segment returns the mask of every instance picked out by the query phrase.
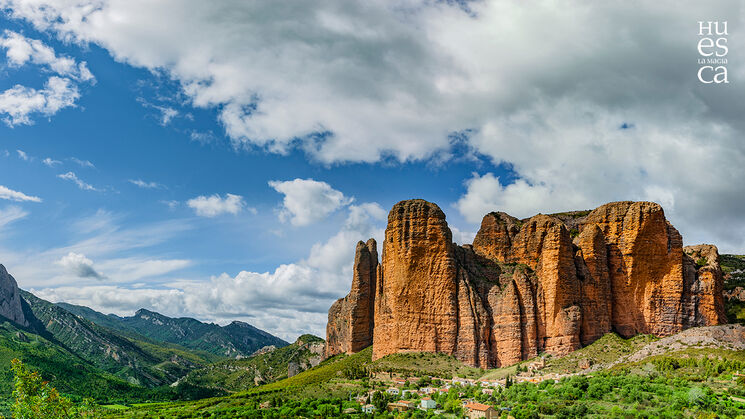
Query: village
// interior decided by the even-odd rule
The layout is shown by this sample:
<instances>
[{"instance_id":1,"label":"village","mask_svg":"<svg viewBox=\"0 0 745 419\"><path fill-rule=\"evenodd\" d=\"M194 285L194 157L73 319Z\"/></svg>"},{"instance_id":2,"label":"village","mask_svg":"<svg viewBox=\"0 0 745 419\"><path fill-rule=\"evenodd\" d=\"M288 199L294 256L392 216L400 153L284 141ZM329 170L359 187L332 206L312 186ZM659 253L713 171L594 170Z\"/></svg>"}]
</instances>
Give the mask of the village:
<instances>
[{"instance_id":1,"label":"village","mask_svg":"<svg viewBox=\"0 0 745 419\"><path fill-rule=\"evenodd\" d=\"M516 374L499 379L479 379L456 377L451 378L421 377L409 377L391 372L378 372L373 374L372 389L366 393L352 398L361 404L359 410L350 408L343 413L350 414L358 413L371 414L382 412L407 412L424 411L434 415L452 415L470 418L498 418L504 412L509 412L511 408L497 406L494 395L513 384L528 382L536 384L549 380L557 381L563 378L578 374L574 373L559 374L555 373L535 374L545 366L545 360L542 358L529 364ZM589 364L581 366L587 368Z\"/></svg>"}]
</instances>

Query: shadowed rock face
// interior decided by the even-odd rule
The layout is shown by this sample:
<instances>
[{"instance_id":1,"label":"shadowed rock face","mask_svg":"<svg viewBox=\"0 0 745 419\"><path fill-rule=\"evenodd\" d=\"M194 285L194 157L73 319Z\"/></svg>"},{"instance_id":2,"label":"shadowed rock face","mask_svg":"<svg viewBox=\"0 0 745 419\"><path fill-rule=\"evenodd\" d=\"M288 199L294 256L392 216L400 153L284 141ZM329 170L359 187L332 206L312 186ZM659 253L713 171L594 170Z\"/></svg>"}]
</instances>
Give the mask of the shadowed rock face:
<instances>
[{"instance_id":1,"label":"shadowed rock face","mask_svg":"<svg viewBox=\"0 0 745 419\"><path fill-rule=\"evenodd\" d=\"M455 245L443 212L434 204L421 200L410 200L397 203L389 213L381 265L377 265L377 254L369 244L358 243L352 292L330 307L326 355L357 351L373 343L373 360L395 352L420 351L449 353L467 364L486 368L510 365L543 352L565 354L588 344L612 330L628 337L642 332L666 336L688 327L718 324L725 321L722 299L722 275L715 246L703 245L683 249L681 236L666 220L661 206L647 202L615 202L590 211L535 216L522 221L498 211L486 215L472 247Z\"/></svg>"},{"instance_id":2,"label":"shadowed rock face","mask_svg":"<svg viewBox=\"0 0 745 419\"><path fill-rule=\"evenodd\" d=\"M30 326L24 315L21 303L21 298L17 284L14 278L9 274L4 266L0 264L0 316L4 317L21 326Z\"/></svg>"}]
</instances>

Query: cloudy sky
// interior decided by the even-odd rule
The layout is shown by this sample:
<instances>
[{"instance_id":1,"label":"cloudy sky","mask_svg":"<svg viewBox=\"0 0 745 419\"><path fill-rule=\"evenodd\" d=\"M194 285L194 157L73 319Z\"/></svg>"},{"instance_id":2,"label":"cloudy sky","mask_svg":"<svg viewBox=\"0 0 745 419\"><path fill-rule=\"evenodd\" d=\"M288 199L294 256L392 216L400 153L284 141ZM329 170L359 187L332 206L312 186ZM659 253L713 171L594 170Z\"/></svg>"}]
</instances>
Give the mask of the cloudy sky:
<instances>
[{"instance_id":1,"label":"cloudy sky","mask_svg":"<svg viewBox=\"0 0 745 419\"><path fill-rule=\"evenodd\" d=\"M661 203L687 244L714 243L724 252L745 253L745 53L745 7L738 2L660 1L613 2L377 0L270 1L134 0L0 0L0 258L22 287L50 300L84 304L105 312L129 314L140 308L223 323L238 318L290 340L307 331L323 336L328 306L349 290L354 243L372 237L381 239L388 209L399 200L416 197L434 201L444 209L459 244L470 242L484 213L499 209L520 217L565 210L590 208L614 200L649 200ZM704 84L698 80L699 21L728 21L728 84Z\"/></svg>"}]
</instances>

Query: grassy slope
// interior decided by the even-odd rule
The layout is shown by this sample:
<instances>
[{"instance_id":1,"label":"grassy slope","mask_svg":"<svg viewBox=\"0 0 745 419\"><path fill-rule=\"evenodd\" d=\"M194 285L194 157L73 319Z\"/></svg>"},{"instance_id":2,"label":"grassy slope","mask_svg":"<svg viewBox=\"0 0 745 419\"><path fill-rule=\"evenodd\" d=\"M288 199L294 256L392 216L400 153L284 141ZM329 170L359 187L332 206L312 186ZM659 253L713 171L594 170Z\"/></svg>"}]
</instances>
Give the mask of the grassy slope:
<instances>
[{"instance_id":1,"label":"grassy slope","mask_svg":"<svg viewBox=\"0 0 745 419\"><path fill-rule=\"evenodd\" d=\"M467 366L450 355L419 352L421 353L406 353L392 354L375 361L371 364L371 368L376 371L391 372L406 376L410 376L427 375L444 378L460 377L467 378L478 378L484 374L484 369Z\"/></svg>"},{"instance_id":2,"label":"grassy slope","mask_svg":"<svg viewBox=\"0 0 745 419\"><path fill-rule=\"evenodd\" d=\"M346 388L360 389L357 385L348 383L343 377L343 373L346 369L371 363L372 347L368 348L354 355L338 355L327 360L316 367L291 377L246 391L225 397L207 399L190 402L159 403L136 406L128 410L113 410L109 412L109 416L118 418L165 417L189 417L193 415L220 415L239 410L254 398L271 394L280 394L284 397L329 397L333 395L347 395Z\"/></svg>"},{"instance_id":3,"label":"grassy slope","mask_svg":"<svg viewBox=\"0 0 745 419\"><path fill-rule=\"evenodd\" d=\"M310 335L304 335L299 338L302 344L295 343L270 352L238 360L226 360L192 371L184 378L183 382L204 387L224 389L230 391L237 391L246 390L257 386L254 382L273 382L287 377L289 362L307 363L314 354L303 344L314 343L322 343L323 339ZM255 380L258 376L260 380Z\"/></svg>"}]
</instances>

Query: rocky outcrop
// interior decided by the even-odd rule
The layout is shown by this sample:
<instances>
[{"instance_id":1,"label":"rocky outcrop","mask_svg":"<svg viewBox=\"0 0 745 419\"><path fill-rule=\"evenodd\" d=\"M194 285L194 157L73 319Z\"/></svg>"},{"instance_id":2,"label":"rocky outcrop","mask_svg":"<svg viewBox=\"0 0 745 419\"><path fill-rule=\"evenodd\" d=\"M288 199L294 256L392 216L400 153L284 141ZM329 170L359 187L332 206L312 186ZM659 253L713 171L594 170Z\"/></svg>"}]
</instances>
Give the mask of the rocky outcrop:
<instances>
[{"instance_id":1,"label":"rocky outcrop","mask_svg":"<svg viewBox=\"0 0 745 419\"><path fill-rule=\"evenodd\" d=\"M436 205L419 199L397 203L389 214L380 266L369 244L358 243L351 294L335 303L329 312L326 355L359 350L373 343L373 360L395 352L420 351L447 353L466 363L484 368L510 365L544 352L562 355L587 345L612 330L626 337L645 332L665 336L689 327L719 324L725 321L722 298L722 275L715 246L703 245L683 249L681 235L668 223L660 206L649 202L615 202L592 210L549 215L540 214L523 221L498 211L486 215L472 245L456 246L442 210Z\"/></svg>"},{"instance_id":2,"label":"rocky outcrop","mask_svg":"<svg viewBox=\"0 0 745 419\"><path fill-rule=\"evenodd\" d=\"M374 303L375 289L378 272L378 263L377 242L372 238L366 243L360 241L357 245L354 264L352 288L349 294L345 297L336 301L329 310L325 356L329 357L341 353L354 353L372 344L372 337L374 321Z\"/></svg>"},{"instance_id":3,"label":"rocky outcrop","mask_svg":"<svg viewBox=\"0 0 745 419\"><path fill-rule=\"evenodd\" d=\"M726 314L724 308L723 273L719 263L719 255L717 247L713 245L704 244L684 247L684 280L685 284L684 303L688 307L685 311L688 316L685 318L686 326L694 326L702 323L711 324L726 323Z\"/></svg>"},{"instance_id":4,"label":"rocky outcrop","mask_svg":"<svg viewBox=\"0 0 745 419\"><path fill-rule=\"evenodd\" d=\"M25 317L21 303L21 296L15 279L9 274L4 266L0 263L0 316L1 316L17 324L26 327L30 325Z\"/></svg>"}]
</instances>

